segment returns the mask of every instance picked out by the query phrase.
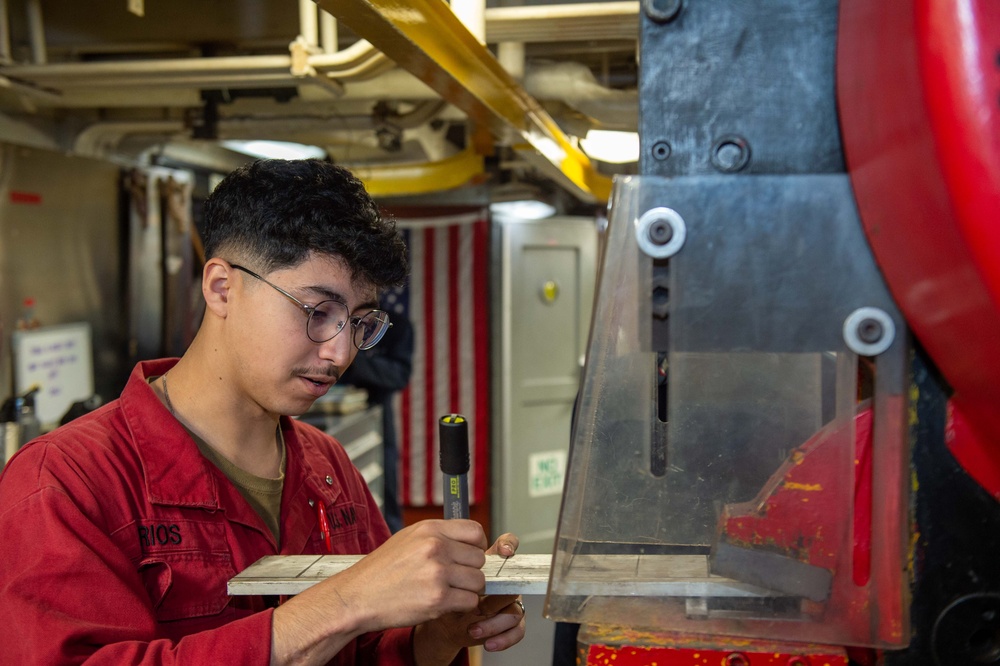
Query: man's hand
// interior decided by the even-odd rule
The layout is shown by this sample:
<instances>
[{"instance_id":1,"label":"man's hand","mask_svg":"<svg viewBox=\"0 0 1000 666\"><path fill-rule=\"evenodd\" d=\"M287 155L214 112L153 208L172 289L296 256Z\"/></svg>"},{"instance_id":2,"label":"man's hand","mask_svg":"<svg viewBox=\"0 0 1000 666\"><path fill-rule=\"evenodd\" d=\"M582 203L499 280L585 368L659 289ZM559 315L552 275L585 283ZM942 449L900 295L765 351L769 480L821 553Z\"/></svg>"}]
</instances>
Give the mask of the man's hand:
<instances>
[{"instance_id":1,"label":"man's hand","mask_svg":"<svg viewBox=\"0 0 1000 666\"><path fill-rule=\"evenodd\" d=\"M361 632L394 627L413 626L449 612L467 612L476 608L479 600L478 595L485 585L485 578L481 570L485 562L486 537L480 524L469 520L427 520L408 527L395 534L384 544L348 569L328 580L337 595L362 621Z\"/></svg>"},{"instance_id":2,"label":"man's hand","mask_svg":"<svg viewBox=\"0 0 1000 666\"><path fill-rule=\"evenodd\" d=\"M470 614L479 619L480 593L485 587L485 577L481 570L485 562L486 538L481 526L472 520L424 520L399 531L380 547L346 570L292 598L274 612L272 663L285 663L285 659L307 663L323 663L355 637L363 633L394 627L414 626L450 614ZM518 541L505 535L488 552L513 553ZM484 632L498 632L497 623L486 624ZM501 609L487 607L494 615ZM453 654L464 642L454 647Z\"/></svg>"},{"instance_id":3,"label":"man's hand","mask_svg":"<svg viewBox=\"0 0 1000 666\"><path fill-rule=\"evenodd\" d=\"M481 645L488 651L501 651L513 646L524 637L525 629L524 610L518 595L489 595L481 597L475 611L450 613L416 627L414 638L414 650L417 661L422 666L437 664L449 664L460 648ZM519 543L517 537L511 534L504 534L487 550L485 554L497 554L507 557L514 555Z\"/></svg>"}]
</instances>

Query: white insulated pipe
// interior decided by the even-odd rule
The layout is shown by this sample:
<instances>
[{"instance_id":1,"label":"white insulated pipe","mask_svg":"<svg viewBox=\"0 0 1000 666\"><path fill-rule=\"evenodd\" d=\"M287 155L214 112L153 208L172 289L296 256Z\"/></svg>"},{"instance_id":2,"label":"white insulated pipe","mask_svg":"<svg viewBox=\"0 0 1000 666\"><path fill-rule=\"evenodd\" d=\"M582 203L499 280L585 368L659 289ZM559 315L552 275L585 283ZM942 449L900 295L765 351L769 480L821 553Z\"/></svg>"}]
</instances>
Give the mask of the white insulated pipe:
<instances>
[{"instance_id":1,"label":"white insulated pipe","mask_svg":"<svg viewBox=\"0 0 1000 666\"><path fill-rule=\"evenodd\" d=\"M501 65L513 78L519 82L524 79L525 71L525 46L523 42L502 42L497 45L497 54L498 60Z\"/></svg>"},{"instance_id":2,"label":"white insulated pipe","mask_svg":"<svg viewBox=\"0 0 1000 666\"><path fill-rule=\"evenodd\" d=\"M287 55L262 55L258 56L236 56L209 58L190 58L159 60L137 60L133 61L56 63L40 67L33 65L12 65L3 70L6 75L55 87L70 85L115 85L121 78L134 76L147 77L150 85L155 85L161 77L233 76L262 75L287 76L291 65L291 57ZM337 74L343 72L355 77L363 76L366 68L380 66L386 58L366 41L361 40L334 54L319 54L309 57L309 64L319 71Z\"/></svg>"},{"instance_id":3,"label":"white insulated pipe","mask_svg":"<svg viewBox=\"0 0 1000 666\"><path fill-rule=\"evenodd\" d=\"M451 0L451 8L453 12L472 34L481 44L485 44L486 27L485 20L485 0Z\"/></svg>"},{"instance_id":4,"label":"white insulated pipe","mask_svg":"<svg viewBox=\"0 0 1000 666\"><path fill-rule=\"evenodd\" d=\"M318 8L314 0L299 0L299 13L300 35L306 42L309 47L315 47L319 45L318 26Z\"/></svg>"},{"instance_id":5,"label":"white insulated pipe","mask_svg":"<svg viewBox=\"0 0 1000 666\"><path fill-rule=\"evenodd\" d=\"M45 38L43 17L41 4L41 0L28 0L26 7L29 30L29 34L33 63L38 64L47 64L47 48Z\"/></svg>"},{"instance_id":6,"label":"white insulated pipe","mask_svg":"<svg viewBox=\"0 0 1000 666\"><path fill-rule=\"evenodd\" d=\"M8 12L7 0L0 0L0 64L10 64L12 55L11 52L9 19Z\"/></svg>"},{"instance_id":7,"label":"white insulated pipe","mask_svg":"<svg viewBox=\"0 0 1000 666\"><path fill-rule=\"evenodd\" d=\"M327 54L331 54L339 51L338 38L338 27L336 18L321 8L320 13L320 27L322 51Z\"/></svg>"}]
</instances>

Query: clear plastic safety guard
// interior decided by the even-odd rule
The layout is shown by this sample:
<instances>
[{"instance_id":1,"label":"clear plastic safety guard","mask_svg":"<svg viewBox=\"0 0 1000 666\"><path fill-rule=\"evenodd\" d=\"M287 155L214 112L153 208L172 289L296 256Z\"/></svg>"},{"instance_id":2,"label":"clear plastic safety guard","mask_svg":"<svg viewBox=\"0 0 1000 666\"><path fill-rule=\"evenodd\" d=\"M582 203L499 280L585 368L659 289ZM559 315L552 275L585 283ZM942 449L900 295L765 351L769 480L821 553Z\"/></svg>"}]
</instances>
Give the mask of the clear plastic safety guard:
<instances>
[{"instance_id":1,"label":"clear plastic safety guard","mask_svg":"<svg viewBox=\"0 0 1000 666\"><path fill-rule=\"evenodd\" d=\"M585 373L574 424L567 479L545 612L554 620L637 630L714 634L847 645L893 647L908 643L908 349L906 329L868 249L846 174L781 176L625 177L615 181Z\"/></svg>"}]
</instances>

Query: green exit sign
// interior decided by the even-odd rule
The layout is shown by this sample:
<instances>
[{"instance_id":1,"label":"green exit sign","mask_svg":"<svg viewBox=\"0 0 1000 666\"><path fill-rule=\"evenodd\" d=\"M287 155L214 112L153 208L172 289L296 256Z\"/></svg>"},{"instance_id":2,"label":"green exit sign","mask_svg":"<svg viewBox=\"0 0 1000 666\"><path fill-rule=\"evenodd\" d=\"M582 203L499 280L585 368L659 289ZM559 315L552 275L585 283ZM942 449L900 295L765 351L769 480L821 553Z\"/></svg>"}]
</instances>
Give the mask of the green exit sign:
<instances>
[{"instance_id":1,"label":"green exit sign","mask_svg":"<svg viewBox=\"0 0 1000 666\"><path fill-rule=\"evenodd\" d=\"M562 493L566 469L567 455L566 451L560 450L555 450L530 454L528 458L528 479L529 485L528 492L530 497L540 497L552 495L558 495Z\"/></svg>"}]
</instances>

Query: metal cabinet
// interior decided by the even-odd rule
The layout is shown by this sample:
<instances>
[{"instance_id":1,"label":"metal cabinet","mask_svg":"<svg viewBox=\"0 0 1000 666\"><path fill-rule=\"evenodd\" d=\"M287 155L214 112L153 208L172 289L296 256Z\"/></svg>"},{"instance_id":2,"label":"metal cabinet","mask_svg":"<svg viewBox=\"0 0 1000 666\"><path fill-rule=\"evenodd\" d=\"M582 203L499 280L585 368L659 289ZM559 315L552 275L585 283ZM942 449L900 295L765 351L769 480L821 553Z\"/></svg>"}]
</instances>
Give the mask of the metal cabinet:
<instances>
[{"instance_id":1,"label":"metal cabinet","mask_svg":"<svg viewBox=\"0 0 1000 666\"><path fill-rule=\"evenodd\" d=\"M499 385L495 393L496 435L493 452L492 487L493 528L496 533L515 532L520 538L519 553L551 553L557 525L570 438L571 416L578 389L592 309L598 233L594 219L565 217L534 221L496 219L496 246L500 256L499 300L496 357Z\"/></svg>"}]
</instances>

